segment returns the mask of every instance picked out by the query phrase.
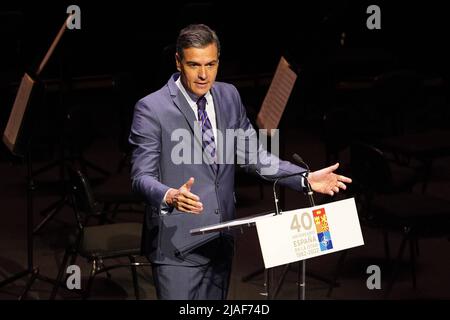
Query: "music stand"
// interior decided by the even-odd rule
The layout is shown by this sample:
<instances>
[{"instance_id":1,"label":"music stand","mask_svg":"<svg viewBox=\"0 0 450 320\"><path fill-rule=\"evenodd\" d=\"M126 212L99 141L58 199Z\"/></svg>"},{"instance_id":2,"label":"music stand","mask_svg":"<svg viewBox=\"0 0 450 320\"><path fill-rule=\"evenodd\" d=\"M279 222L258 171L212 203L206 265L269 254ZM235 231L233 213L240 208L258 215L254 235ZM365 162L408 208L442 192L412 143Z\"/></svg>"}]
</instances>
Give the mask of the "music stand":
<instances>
[{"instance_id":1,"label":"music stand","mask_svg":"<svg viewBox=\"0 0 450 320\"><path fill-rule=\"evenodd\" d=\"M56 285L56 281L44 276L39 273L39 267L34 265L33 206L33 191L35 187L32 174L31 141L32 137L32 125L33 113L37 111L34 106L40 90L33 88L40 85L38 78L53 52L62 36L66 28L67 23L72 16L72 13L65 19L64 23L39 66L34 76L25 73L23 77L6 127L4 131L3 138L4 143L13 154L20 157L25 158L27 169L26 181L27 187L26 195L27 199L27 268L20 272L0 282L0 287L4 286L26 276L30 275L23 292L17 299L22 300L30 289L36 279L38 279Z\"/></svg>"}]
</instances>

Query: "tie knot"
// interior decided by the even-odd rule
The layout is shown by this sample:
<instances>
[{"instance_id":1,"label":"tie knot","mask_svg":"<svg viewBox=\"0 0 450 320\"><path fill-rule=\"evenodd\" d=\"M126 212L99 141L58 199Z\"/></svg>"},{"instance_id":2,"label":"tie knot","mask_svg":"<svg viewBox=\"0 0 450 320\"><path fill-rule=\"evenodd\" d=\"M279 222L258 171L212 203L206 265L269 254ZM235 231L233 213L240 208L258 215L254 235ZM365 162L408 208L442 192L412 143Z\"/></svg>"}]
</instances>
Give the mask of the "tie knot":
<instances>
[{"instance_id":1,"label":"tie knot","mask_svg":"<svg viewBox=\"0 0 450 320\"><path fill-rule=\"evenodd\" d=\"M197 105L199 109L199 110L204 111L206 106L206 100L205 96L200 97L197 101Z\"/></svg>"}]
</instances>

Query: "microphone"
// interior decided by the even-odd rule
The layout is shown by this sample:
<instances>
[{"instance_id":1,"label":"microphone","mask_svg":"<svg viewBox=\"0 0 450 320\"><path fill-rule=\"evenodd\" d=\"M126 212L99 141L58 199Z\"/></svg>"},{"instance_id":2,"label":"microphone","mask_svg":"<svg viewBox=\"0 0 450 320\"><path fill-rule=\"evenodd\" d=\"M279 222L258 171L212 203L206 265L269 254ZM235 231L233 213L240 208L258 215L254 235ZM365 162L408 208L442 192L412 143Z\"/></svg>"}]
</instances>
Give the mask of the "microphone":
<instances>
[{"instance_id":1,"label":"microphone","mask_svg":"<svg viewBox=\"0 0 450 320\"><path fill-rule=\"evenodd\" d=\"M298 154L294 153L292 157L293 157L294 161L303 166L307 169L307 173L305 177L304 176L305 182L305 186L306 192L305 192L308 196L310 204L312 207L315 206L315 202L313 196L313 192L310 185L308 180L307 177L310 172L310 168L309 167Z\"/></svg>"},{"instance_id":2,"label":"microphone","mask_svg":"<svg viewBox=\"0 0 450 320\"><path fill-rule=\"evenodd\" d=\"M306 168L308 173L310 172L309 166L304 162L302 158L296 153L294 153L292 157L293 157L294 161L303 166Z\"/></svg>"}]
</instances>

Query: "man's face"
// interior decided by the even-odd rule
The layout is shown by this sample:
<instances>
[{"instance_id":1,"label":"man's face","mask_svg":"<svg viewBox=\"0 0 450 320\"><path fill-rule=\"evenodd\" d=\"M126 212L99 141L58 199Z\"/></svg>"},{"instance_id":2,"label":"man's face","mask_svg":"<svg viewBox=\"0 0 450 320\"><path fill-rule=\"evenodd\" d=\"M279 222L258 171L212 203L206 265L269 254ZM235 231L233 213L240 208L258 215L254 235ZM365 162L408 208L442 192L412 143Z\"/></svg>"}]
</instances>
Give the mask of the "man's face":
<instances>
[{"instance_id":1,"label":"man's face","mask_svg":"<svg viewBox=\"0 0 450 320\"><path fill-rule=\"evenodd\" d=\"M216 44L211 44L203 48L191 48L183 49L184 56L182 61L177 53L176 55L176 60L177 68L180 72L181 76L181 80L185 88L197 96L202 96L208 92L212 86L215 80L217 74L219 61L218 56L218 52Z\"/></svg>"}]
</instances>

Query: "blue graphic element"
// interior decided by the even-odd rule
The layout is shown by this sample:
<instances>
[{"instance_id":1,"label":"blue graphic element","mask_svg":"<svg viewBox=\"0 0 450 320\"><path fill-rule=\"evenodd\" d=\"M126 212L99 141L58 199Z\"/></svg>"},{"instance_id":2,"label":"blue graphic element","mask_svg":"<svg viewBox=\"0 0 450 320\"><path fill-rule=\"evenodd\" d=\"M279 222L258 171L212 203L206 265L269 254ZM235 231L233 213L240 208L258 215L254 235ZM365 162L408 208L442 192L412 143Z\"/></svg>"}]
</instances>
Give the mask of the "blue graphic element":
<instances>
[{"instance_id":1,"label":"blue graphic element","mask_svg":"<svg viewBox=\"0 0 450 320\"><path fill-rule=\"evenodd\" d=\"M318 239L320 246L320 250L323 251L329 250L333 248L330 232L328 231L325 232L316 234L318 235Z\"/></svg>"}]
</instances>

